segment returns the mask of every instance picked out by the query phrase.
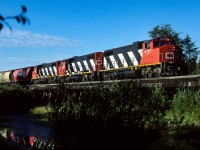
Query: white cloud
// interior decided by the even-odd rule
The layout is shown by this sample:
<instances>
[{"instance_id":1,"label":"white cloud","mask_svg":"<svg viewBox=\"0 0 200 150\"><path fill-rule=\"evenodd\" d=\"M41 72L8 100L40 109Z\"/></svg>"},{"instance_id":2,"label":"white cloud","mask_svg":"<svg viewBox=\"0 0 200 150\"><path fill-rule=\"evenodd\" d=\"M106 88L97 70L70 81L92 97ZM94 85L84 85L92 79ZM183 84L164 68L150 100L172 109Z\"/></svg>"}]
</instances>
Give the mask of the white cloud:
<instances>
[{"instance_id":1,"label":"white cloud","mask_svg":"<svg viewBox=\"0 0 200 150\"><path fill-rule=\"evenodd\" d=\"M48 35L31 32L30 31L16 30L11 31L7 29L3 29L0 33L0 47L56 47L61 47L76 46L80 44L75 40L71 40L66 38L54 36L50 36Z\"/></svg>"}]
</instances>

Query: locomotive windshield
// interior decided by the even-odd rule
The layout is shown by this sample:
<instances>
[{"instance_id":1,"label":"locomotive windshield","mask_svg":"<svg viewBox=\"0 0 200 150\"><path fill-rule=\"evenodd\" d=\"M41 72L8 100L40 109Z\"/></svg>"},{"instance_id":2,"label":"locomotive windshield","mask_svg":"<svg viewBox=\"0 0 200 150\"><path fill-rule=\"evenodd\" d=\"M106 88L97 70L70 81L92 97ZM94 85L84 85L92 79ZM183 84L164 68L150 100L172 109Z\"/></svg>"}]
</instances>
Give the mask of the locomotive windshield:
<instances>
[{"instance_id":1,"label":"locomotive windshield","mask_svg":"<svg viewBox=\"0 0 200 150\"><path fill-rule=\"evenodd\" d=\"M171 39L167 38L159 38L161 39L157 39L153 41L153 47L158 47L162 46L166 44L171 44L169 45L173 44L173 41Z\"/></svg>"}]
</instances>

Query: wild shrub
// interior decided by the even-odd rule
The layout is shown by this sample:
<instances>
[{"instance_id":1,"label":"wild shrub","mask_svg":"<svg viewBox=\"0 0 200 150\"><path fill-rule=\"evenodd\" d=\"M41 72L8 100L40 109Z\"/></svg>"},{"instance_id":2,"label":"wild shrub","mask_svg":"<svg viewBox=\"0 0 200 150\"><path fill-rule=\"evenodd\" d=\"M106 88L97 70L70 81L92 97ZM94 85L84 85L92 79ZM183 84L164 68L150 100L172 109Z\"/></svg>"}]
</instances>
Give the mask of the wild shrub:
<instances>
[{"instance_id":1,"label":"wild shrub","mask_svg":"<svg viewBox=\"0 0 200 150\"><path fill-rule=\"evenodd\" d=\"M123 82L122 83L114 84L111 88L106 88L102 85L95 88L91 88L80 90L75 90L62 86L51 98L51 106L53 110L51 115L60 115L56 117L52 116L52 119L56 119L63 118L68 119L72 114L76 119L88 116L93 117L106 121L111 118L116 117L122 121L123 125L127 126L132 124L136 124L143 127L152 126L156 123L154 121L158 122L158 120L160 121L164 113L168 103L165 97L163 89L159 87L153 88L155 89L147 88L141 89L135 82L131 82L127 83Z\"/></svg>"},{"instance_id":2,"label":"wild shrub","mask_svg":"<svg viewBox=\"0 0 200 150\"><path fill-rule=\"evenodd\" d=\"M86 148L90 145L90 149L93 145L98 145L100 149L105 148L126 148L134 143L134 144L145 143L145 141L152 140L158 136L161 131L165 128L165 123L163 119L168 102L165 96L163 88L157 87L155 89L149 88L140 88L136 82L130 81L132 82L123 82L114 84L109 88L103 85L94 88L76 89L72 89L64 84L60 84L59 90L54 92L50 99L50 103L52 111L49 118L55 121L56 128L56 133L60 133L59 137L66 142L60 145L64 145L69 149L70 149L69 145L73 147L79 145ZM58 138L58 142L63 141ZM146 147L146 144L141 145Z\"/></svg>"},{"instance_id":3,"label":"wild shrub","mask_svg":"<svg viewBox=\"0 0 200 150\"><path fill-rule=\"evenodd\" d=\"M179 90L174 96L172 102L171 109L166 112L166 118L168 121L169 126L175 127L179 127L189 125L199 126L200 124L200 90L195 91L190 89L182 89L184 90Z\"/></svg>"},{"instance_id":4,"label":"wild shrub","mask_svg":"<svg viewBox=\"0 0 200 150\"><path fill-rule=\"evenodd\" d=\"M0 112L3 113L8 113L18 111L16 112L26 111L30 109L32 102L33 98L32 96L32 92L29 90L17 85L10 85L4 86L6 85L2 85L1 87L0 85Z\"/></svg>"}]
</instances>

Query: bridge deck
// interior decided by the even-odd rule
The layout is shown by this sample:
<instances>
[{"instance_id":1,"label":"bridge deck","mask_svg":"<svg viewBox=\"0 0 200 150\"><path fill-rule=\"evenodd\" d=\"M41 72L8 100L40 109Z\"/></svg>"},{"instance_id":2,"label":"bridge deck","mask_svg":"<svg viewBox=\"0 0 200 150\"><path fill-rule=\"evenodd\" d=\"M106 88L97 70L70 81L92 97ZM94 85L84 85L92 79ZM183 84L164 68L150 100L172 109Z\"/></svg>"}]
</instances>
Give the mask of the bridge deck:
<instances>
[{"instance_id":1,"label":"bridge deck","mask_svg":"<svg viewBox=\"0 0 200 150\"><path fill-rule=\"evenodd\" d=\"M189 75L185 76L181 76L165 77L153 78L149 78L133 79L134 81L138 82L141 87L153 87L157 85L159 85L165 87L199 87L200 85L200 75ZM130 81L132 79L130 79L125 80L118 80L100 81L85 82L81 82L67 83L66 86L68 86L73 89L74 88L81 88L92 87L100 85L103 85L108 86L114 83ZM30 85L29 88L32 90L40 90L55 89L60 85L58 84L38 84L34 85Z\"/></svg>"}]
</instances>

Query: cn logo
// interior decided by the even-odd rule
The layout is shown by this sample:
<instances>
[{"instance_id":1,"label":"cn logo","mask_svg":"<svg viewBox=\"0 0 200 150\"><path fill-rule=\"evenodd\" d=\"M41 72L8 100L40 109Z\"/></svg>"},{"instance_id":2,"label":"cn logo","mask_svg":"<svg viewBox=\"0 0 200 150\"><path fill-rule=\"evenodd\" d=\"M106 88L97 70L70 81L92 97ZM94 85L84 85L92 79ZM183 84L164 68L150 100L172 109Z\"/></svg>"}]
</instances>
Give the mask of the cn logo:
<instances>
[{"instance_id":1,"label":"cn logo","mask_svg":"<svg viewBox=\"0 0 200 150\"><path fill-rule=\"evenodd\" d=\"M166 54L165 58L166 56L166 59L173 59L174 57L174 52L166 52L165 56Z\"/></svg>"},{"instance_id":2,"label":"cn logo","mask_svg":"<svg viewBox=\"0 0 200 150\"><path fill-rule=\"evenodd\" d=\"M100 60L96 60L96 65L102 65L102 61Z\"/></svg>"}]
</instances>

